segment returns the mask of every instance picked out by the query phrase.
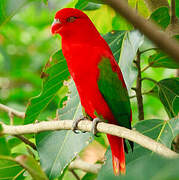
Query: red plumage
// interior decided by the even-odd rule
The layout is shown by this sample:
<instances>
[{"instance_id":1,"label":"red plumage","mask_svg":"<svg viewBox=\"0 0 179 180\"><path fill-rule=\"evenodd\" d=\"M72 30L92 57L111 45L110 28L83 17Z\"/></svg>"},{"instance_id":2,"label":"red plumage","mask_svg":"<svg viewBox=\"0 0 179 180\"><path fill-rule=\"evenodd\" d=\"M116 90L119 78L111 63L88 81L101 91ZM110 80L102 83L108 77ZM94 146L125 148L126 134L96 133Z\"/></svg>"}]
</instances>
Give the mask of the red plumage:
<instances>
[{"instance_id":1,"label":"red plumage","mask_svg":"<svg viewBox=\"0 0 179 180\"><path fill-rule=\"evenodd\" d=\"M67 61L68 68L71 75L75 83L80 97L81 103L84 108L86 113L92 118L96 118L96 111L98 115L102 115L104 119L113 124L119 124L115 118L112 112L103 96L100 91L97 83L99 76L99 70L98 65L103 57L110 59L111 66L112 70L118 74L118 78L122 83L123 87L126 88L125 82L124 82L122 74L118 65L115 60L113 55L107 43L101 36L89 18L84 13L79 10L71 8L66 8L57 12L55 16L55 22L52 26L52 33L59 33L62 38L62 51ZM122 138L116 137L111 135L107 135L111 148L112 154L114 174L119 175L119 169L122 174L126 173L125 172L125 163L124 142Z\"/></svg>"}]
</instances>

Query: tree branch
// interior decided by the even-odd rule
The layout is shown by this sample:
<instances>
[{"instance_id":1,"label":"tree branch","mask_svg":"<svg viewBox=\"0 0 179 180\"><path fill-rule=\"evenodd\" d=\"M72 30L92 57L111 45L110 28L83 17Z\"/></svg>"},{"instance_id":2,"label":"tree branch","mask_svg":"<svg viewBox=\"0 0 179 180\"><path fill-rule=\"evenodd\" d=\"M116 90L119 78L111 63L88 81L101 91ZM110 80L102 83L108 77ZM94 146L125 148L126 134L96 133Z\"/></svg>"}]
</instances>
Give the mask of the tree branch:
<instances>
[{"instance_id":1,"label":"tree branch","mask_svg":"<svg viewBox=\"0 0 179 180\"><path fill-rule=\"evenodd\" d=\"M14 109L2 104L0 104L0 110L2 110L8 113L9 114L14 115L20 118L24 119L25 117L25 113L24 112L20 112L15 110Z\"/></svg>"},{"instance_id":2,"label":"tree branch","mask_svg":"<svg viewBox=\"0 0 179 180\"><path fill-rule=\"evenodd\" d=\"M171 24L176 24L178 21L176 14L175 5L175 0L171 0Z\"/></svg>"},{"instance_id":3,"label":"tree branch","mask_svg":"<svg viewBox=\"0 0 179 180\"><path fill-rule=\"evenodd\" d=\"M172 39L168 37L167 33L163 32L154 24L148 21L136 13L135 10L128 6L127 2L124 0L106 0L105 2L115 9L115 10L125 18L138 29L147 37L153 42L162 50L171 56L175 61L179 63L179 45L176 40Z\"/></svg>"},{"instance_id":4,"label":"tree branch","mask_svg":"<svg viewBox=\"0 0 179 180\"><path fill-rule=\"evenodd\" d=\"M101 168L101 164L91 164L84 161L80 159L77 159L72 162L71 163L69 166L69 169L80 169L86 172L88 172L92 173L97 174Z\"/></svg>"},{"instance_id":5,"label":"tree branch","mask_svg":"<svg viewBox=\"0 0 179 180\"><path fill-rule=\"evenodd\" d=\"M127 139L137 143L146 148L156 153L166 157L178 157L178 155L163 145L148 137L134 130L132 130L122 127L115 125L102 122L99 122L97 126L97 130L100 132L104 133L109 134ZM9 125L1 124L3 129L0 133L2 135L8 134L11 135L27 134L44 132L45 131L66 130L71 130L73 122L73 120L63 120L59 121L52 121L42 122L34 124L22 125L13 126ZM88 120L83 120L78 123L78 130L90 132L92 127L92 122Z\"/></svg>"},{"instance_id":6,"label":"tree branch","mask_svg":"<svg viewBox=\"0 0 179 180\"><path fill-rule=\"evenodd\" d=\"M136 91L137 102L138 112L138 116L139 120L144 120L144 114L143 101L142 92L142 88L141 73L140 58L140 54L138 50L137 54L137 58L135 62L136 62L136 64L138 72L136 85L136 89L135 93Z\"/></svg>"},{"instance_id":7,"label":"tree branch","mask_svg":"<svg viewBox=\"0 0 179 180\"><path fill-rule=\"evenodd\" d=\"M104 133L109 134L127 139L137 143L145 148L146 148L156 153L166 157L178 157L178 154L174 152L162 144L161 144L150 138L134 130L132 130L122 127L115 125L102 122L99 122L97 126L97 130L100 132ZM38 133L46 131L65 130L71 130L73 122L73 120L63 120L58 121L46 121L38 123L31 124L25 125L19 125L15 126L11 125L6 125L2 123L0 123L1 127L2 125L2 130L0 131L0 135L20 135L27 134ZM78 123L78 129L82 131L92 132L91 131L92 125L92 122L88 120L83 120ZM0 104L0 109L5 110L3 111L9 112L9 110L14 113L14 115L21 117L21 118L25 116L20 116L25 113L19 112L17 111L4 105ZM144 78L149 80L151 80L148 78Z\"/></svg>"}]
</instances>

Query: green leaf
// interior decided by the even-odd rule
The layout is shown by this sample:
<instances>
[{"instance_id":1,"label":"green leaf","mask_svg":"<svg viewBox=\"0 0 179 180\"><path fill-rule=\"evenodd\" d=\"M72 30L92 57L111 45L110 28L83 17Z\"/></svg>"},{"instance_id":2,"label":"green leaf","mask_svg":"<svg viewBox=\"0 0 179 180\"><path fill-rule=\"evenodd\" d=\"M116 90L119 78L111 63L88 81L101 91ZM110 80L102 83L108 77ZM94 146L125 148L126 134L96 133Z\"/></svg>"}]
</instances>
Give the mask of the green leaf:
<instances>
[{"instance_id":1,"label":"green leaf","mask_svg":"<svg viewBox=\"0 0 179 180\"><path fill-rule=\"evenodd\" d=\"M162 67L166 68L177 69L179 68L179 64L174 61L174 60L164 53L159 51L149 57L148 60L149 65L152 67Z\"/></svg>"},{"instance_id":2,"label":"green leaf","mask_svg":"<svg viewBox=\"0 0 179 180\"><path fill-rule=\"evenodd\" d=\"M0 137L0 154L3 155L10 155L10 149L5 137Z\"/></svg>"},{"instance_id":3,"label":"green leaf","mask_svg":"<svg viewBox=\"0 0 179 180\"><path fill-rule=\"evenodd\" d=\"M176 15L179 19L179 1L176 0L175 3L176 13Z\"/></svg>"},{"instance_id":4,"label":"green leaf","mask_svg":"<svg viewBox=\"0 0 179 180\"><path fill-rule=\"evenodd\" d=\"M97 177L97 175L92 173L88 173L90 172L86 173L85 176L80 180L95 180Z\"/></svg>"},{"instance_id":5,"label":"green leaf","mask_svg":"<svg viewBox=\"0 0 179 180\"><path fill-rule=\"evenodd\" d=\"M0 135L3 130L2 124L0 122Z\"/></svg>"},{"instance_id":6,"label":"green leaf","mask_svg":"<svg viewBox=\"0 0 179 180\"><path fill-rule=\"evenodd\" d=\"M61 130L63 131L58 131L41 133L36 135L36 139L37 149L40 157L40 161L43 168L50 179L60 176L63 172L66 166L70 165L69 164L82 149L89 144L89 140L92 139L89 133L84 133L86 134L81 133L77 134L71 131ZM74 82L73 81L70 85L69 89L71 93L67 102L66 106L62 109L59 110L59 115L61 120L68 119L72 119L74 120L79 118L83 115L82 114L81 106L79 98Z\"/></svg>"},{"instance_id":7,"label":"green leaf","mask_svg":"<svg viewBox=\"0 0 179 180\"><path fill-rule=\"evenodd\" d=\"M179 118L177 119L173 118L175 119L168 120L166 121L157 119L145 120L138 122L134 127L136 130L145 135L157 141L158 142L163 144L169 148L171 148L171 146L172 142L175 137L175 136L179 134ZM130 148L128 155L127 153L126 155L126 159L127 169L128 169L128 164L130 164L134 162L138 159L139 159L143 156L148 155L153 153L150 150L146 149L139 145L135 143L134 146L134 150L132 153ZM103 166L102 167L99 174L100 179L104 176L105 172L108 172L109 175L113 176L111 150L109 149L106 154L106 158L107 160ZM129 172L130 170L130 169L128 170Z\"/></svg>"},{"instance_id":8,"label":"green leaf","mask_svg":"<svg viewBox=\"0 0 179 180\"><path fill-rule=\"evenodd\" d=\"M169 9L168 7L160 7L151 14L150 19L151 20L155 21L156 23L157 24L163 28L164 29L170 24L170 20Z\"/></svg>"},{"instance_id":9,"label":"green leaf","mask_svg":"<svg viewBox=\"0 0 179 180\"><path fill-rule=\"evenodd\" d=\"M78 1L75 6L75 8L82 10L95 10L100 8L102 6L99 4L95 4L97 3L90 2L87 0L78 0Z\"/></svg>"},{"instance_id":10,"label":"green leaf","mask_svg":"<svg viewBox=\"0 0 179 180\"><path fill-rule=\"evenodd\" d=\"M128 0L128 4L135 9L137 9L137 12L141 15L146 18L150 15L150 12L148 8L147 7L146 1L144 0Z\"/></svg>"},{"instance_id":11,"label":"green leaf","mask_svg":"<svg viewBox=\"0 0 179 180\"><path fill-rule=\"evenodd\" d=\"M170 118L173 117L177 116L179 112L179 106L177 106L179 103L179 78L177 77L175 78L171 78L162 80L157 83L158 91L158 95L161 101L164 106L164 107Z\"/></svg>"},{"instance_id":12,"label":"green leaf","mask_svg":"<svg viewBox=\"0 0 179 180\"><path fill-rule=\"evenodd\" d=\"M1 156L0 154L0 179L6 179L4 180L8 179L7 180L13 179L13 178L17 180L22 180L26 178L23 175L24 171L25 171L20 165L13 161L12 162L13 158L6 156L8 157L4 156Z\"/></svg>"},{"instance_id":13,"label":"green leaf","mask_svg":"<svg viewBox=\"0 0 179 180\"><path fill-rule=\"evenodd\" d=\"M16 1L12 0L1 0L0 3L0 26L1 26L8 22L19 10L29 2L33 1L31 0L14 0Z\"/></svg>"},{"instance_id":14,"label":"green leaf","mask_svg":"<svg viewBox=\"0 0 179 180\"><path fill-rule=\"evenodd\" d=\"M47 176L45 174L42 170L38 163L37 162L33 157L24 155L19 155L21 156L17 156L15 159L17 163L18 162L21 166L25 168L32 177L35 180L48 180Z\"/></svg>"},{"instance_id":15,"label":"green leaf","mask_svg":"<svg viewBox=\"0 0 179 180\"><path fill-rule=\"evenodd\" d=\"M51 101L55 96L58 91L63 85L64 80L67 80L69 76L69 73L66 61L63 55L61 50L59 51L58 51L52 56L47 64L46 64L44 72L43 71L42 75L44 78L43 82L43 86L42 91L40 95L36 97L31 99L30 103L27 108L24 122L26 124L32 123Z\"/></svg>"},{"instance_id":16,"label":"green leaf","mask_svg":"<svg viewBox=\"0 0 179 180\"><path fill-rule=\"evenodd\" d=\"M174 159L169 159L159 156L155 156L157 155L153 156L144 156L129 164L126 169L127 169L127 172L125 176L120 176L118 177L111 174L105 172L105 175L103 172L103 175L99 174L98 180L132 180L143 180L147 179L158 180L175 180L179 179L179 173L178 168L179 164L179 160L178 158Z\"/></svg>"},{"instance_id":17,"label":"green leaf","mask_svg":"<svg viewBox=\"0 0 179 180\"><path fill-rule=\"evenodd\" d=\"M125 35L125 32L127 31L114 31L110 32L104 35L103 37L110 47L113 54L118 64L119 60L121 50L123 39Z\"/></svg>"},{"instance_id":18,"label":"green leaf","mask_svg":"<svg viewBox=\"0 0 179 180\"><path fill-rule=\"evenodd\" d=\"M113 18L112 25L113 30L132 30L133 28L133 26L124 18L118 14Z\"/></svg>"},{"instance_id":19,"label":"green leaf","mask_svg":"<svg viewBox=\"0 0 179 180\"><path fill-rule=\"evenodd\" d=\"M171 148L171 145L173 140L178 133L179 135L179 119L174 119L176 118L169 120L164 120L154 119L141 121L137 123L134 127L136 130L145 135L157 141L158 142L163 144L169 148ZM137 159L144 155L151 154L151 151L140 146L141 145L135 144L134 147L134 151L132 154L130 151L130 153L126 155L126 162L128 163Z\"/></svg>"},{"instance_id":20,"label":"green leaf","mask_svg":"<svg viewBox=\"0 0 179 180\"><path fill-rule=\"evenodd\" d=\"M47 5L48 5L48 0L43 0L44 4Z\"/></svg>"},{"instance_id":21,"label":"green leaf","mask_svg":"<svg viewBox=\"0 0 179 180\"><path fill-rule=\"evenodd\" d=\"M133 61L136 56L137 51L138 49L142 44L144 40L144 36L138 31L136 30L132 30L134 31L126 32L126 33L123 41L120 55L120 59L119 61L121 70L123 74L124 78L128 91L129 91L132 86L133 83L137 76L137 68L133 65Z\"/></svg>"}]
</instances>

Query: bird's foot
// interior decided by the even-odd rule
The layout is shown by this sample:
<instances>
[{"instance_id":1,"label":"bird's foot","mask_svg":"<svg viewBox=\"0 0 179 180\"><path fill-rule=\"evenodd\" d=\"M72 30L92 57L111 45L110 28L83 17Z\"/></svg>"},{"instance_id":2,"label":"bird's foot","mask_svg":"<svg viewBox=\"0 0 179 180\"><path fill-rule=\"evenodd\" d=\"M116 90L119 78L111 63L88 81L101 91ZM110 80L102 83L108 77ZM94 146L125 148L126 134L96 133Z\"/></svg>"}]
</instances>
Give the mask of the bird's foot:
<instances>
[{"instance_id":1,"label":"bird's foot","mask_svg":"<svg viewBox=\"0 0 179 180\"><path fill-rule=\"evenodd\" d=\"M100 137L97 135L98 130L97 132L97 124L100 122L102 122L102 120L98 118L94 118L96 119L93 119L92 124L92 129L91 130L92 134L96 136L96 137Z\"/></svg>"},{"instance_id":2,"label":"bird's foot","mask_svg":"<svg viewBox=\"0 0 179 180\"><path fill-rule=\"evenodd\" d=\"M79 133L78 128L78 123L81 121L87 119L85 117L81 117L81 118L74 120L73 124L72 125L72 131L77 134ZM82 131L84 133L87 131Z\"/></svg>"}]
</instances>

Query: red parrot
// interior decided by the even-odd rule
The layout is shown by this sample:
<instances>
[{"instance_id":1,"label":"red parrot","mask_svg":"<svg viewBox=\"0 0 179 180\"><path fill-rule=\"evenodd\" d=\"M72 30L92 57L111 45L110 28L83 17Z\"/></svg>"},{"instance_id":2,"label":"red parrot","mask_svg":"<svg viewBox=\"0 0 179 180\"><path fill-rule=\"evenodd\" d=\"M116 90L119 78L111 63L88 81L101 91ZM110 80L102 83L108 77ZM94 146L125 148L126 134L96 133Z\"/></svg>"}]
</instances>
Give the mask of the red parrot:
<instances>
[{"instance_id":1,"label":"red parrot","mask_svg":"<svg viewBox=\"0 0 179 180\"><path fill-rule=\"evenodd\" d=\"M131 124L132 116L129 98L126 86L120 69L107 43L102 37L86 14L79 10L74 8L65 8L60 10L56 13L54 21L51 28L52 34L60 34L62 38L62 52L67 62L68 68L77 88L82 106L85 110L85 114L95 120L99 118L107 122L125 127L131 129ZM125 150L127 151L126 141L122 138L107 134L108 139L111 147L114 175L125 174L126 169L125 164ZM132 149L133 149L133 142L129 142Z\"/></svg>"}]
</instances>

